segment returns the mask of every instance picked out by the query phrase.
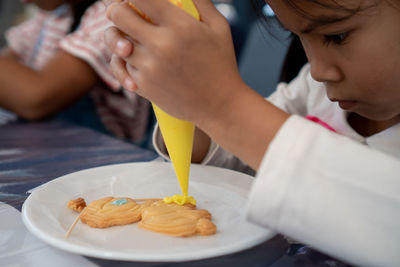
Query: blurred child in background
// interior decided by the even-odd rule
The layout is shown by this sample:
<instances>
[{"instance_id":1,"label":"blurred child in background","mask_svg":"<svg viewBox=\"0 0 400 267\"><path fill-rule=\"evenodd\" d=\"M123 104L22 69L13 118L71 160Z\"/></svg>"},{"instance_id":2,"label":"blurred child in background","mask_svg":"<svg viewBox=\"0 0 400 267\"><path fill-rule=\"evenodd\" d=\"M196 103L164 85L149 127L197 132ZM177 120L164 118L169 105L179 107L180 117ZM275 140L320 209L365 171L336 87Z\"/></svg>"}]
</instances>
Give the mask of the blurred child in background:
<instances>
[{"instance_id":1,"label":"blurred child in background","mask_svg":"<svg viewBox=\"0 0 400 267\"><path fill-rule=\"evenodd\" d=\"M22 118L29 120L38 120L56 115L64 119L127 139L140 143L144 140L150 113L150 105L146 100L136 94L121 90L120 83L114 78L109 66L110 53L103 40L103 31L112 24L105 16L105 8L101 1L89 0L26 0L22 2L35 4L39 8L34 16L25 22L6 31L7 47L3 49L0 58L0 107L13 112Z\"/></svg>"}]
</instances>

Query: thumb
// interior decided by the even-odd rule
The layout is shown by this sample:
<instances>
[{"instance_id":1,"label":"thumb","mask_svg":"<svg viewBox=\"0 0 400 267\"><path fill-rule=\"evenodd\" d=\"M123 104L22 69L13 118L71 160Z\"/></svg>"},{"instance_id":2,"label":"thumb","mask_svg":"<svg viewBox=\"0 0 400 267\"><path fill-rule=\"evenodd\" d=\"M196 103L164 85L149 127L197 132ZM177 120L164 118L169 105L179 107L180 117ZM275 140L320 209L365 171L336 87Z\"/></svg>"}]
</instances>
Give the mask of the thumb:
<instances>
[{"instance_id":1,"label":"thumb","mask_svg":"<svg viewBox=\"0 0 400 267\"><path fill-rule=\"evenodd\" d=\"M198 11L200 15L201 21L209 26L211 26L222 19L223 18L224 20L224 18L216 8L214 5L211 0L193 0L193 2L198 10Z\"/></svg>"}]
</instances>

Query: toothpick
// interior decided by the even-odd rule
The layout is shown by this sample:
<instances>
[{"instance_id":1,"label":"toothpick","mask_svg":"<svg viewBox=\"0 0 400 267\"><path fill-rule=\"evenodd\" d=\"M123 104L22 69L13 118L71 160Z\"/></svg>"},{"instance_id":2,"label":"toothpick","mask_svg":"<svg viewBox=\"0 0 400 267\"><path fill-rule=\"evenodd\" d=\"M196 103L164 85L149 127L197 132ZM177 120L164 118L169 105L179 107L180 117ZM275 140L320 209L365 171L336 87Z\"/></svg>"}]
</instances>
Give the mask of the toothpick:
<instances>
[{"instance_id":1,"label":"toothpick","mask_svg":"<svg viewBox=\"0 0 400 267\"><path fill-rule=\"evenodd\" d=\"M68 238L70 235L72 231L76 225L79 220L85 209L85 207L79 214L75 220L69 228L65 235L65 238Z\"/></svg>"}]
</instances>

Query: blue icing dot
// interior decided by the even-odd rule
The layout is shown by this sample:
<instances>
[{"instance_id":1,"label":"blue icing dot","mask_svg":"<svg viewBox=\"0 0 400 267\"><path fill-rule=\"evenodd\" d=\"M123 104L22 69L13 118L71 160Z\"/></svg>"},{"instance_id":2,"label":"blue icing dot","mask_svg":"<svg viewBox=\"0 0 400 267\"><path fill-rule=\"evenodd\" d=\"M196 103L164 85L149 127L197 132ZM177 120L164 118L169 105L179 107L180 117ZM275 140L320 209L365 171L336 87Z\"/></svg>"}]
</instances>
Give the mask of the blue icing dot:
<instances>
[{"instance_id":1,"label":"blue icing dot","mask_svg":"<svg viewBox=\"0 0 400 267\"><path fill-rule=\"evenodd\" d=\"M118 200L114 200L114 201L110 203L113 205L115 205L120 206L125 204L129 201L126 199L116 199Z\"/></svg>"}]
</instances>

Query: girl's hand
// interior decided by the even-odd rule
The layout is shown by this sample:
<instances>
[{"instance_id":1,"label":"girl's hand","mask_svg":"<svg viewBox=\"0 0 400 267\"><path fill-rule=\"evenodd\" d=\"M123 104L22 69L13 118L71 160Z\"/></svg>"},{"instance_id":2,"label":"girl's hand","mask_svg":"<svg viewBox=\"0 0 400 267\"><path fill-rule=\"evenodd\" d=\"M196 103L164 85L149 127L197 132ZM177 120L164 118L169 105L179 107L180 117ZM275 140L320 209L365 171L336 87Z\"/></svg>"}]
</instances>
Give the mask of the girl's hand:
<instances>
[{"instance_id":1,"label":"girl's hand","mask_svg":"<svg viewBox=\"0 0 400 267\"><path fill-rule=\"evenodd\" d=\"M111 50L115 53L112 66L114 72L122 84L126 84L128 76L137 84L137 92L155 103L171 115L200 124L204 120L217 116L220 109L227 103L234 93L236 88L240 88L243 83L238 72L229 25L225 19L215 8L210 0L200 0L194 1L199 11L202 21L198 21L182 10L165 0L152 1L128 0L151 19L153 24L147 22L128 6L126 2L109 5L108 10L108 16L121 31L127 34L133 43L130 56L117 51L118 44L124 39L123 35L114 28L107 31L105 39Z\"/></svg>"},{"instance_id":2,"label":"girl's hand","mask_svg":"<svg viewBox=\"0 0 400 267\"><path fill-rule=\"evenodd\" d=\"M134 49L134 43L130 40L121 32L115 27L111 27L106 30L104 38L106 43L112 51L111 65L111 69L114 75L123 87L131 91L136 91L137 87L133 80L131 78L126 68L126 62L121 58L131 56Z\"/></svg>"}]
</instances>

